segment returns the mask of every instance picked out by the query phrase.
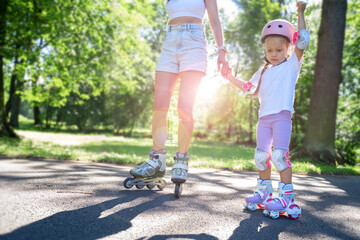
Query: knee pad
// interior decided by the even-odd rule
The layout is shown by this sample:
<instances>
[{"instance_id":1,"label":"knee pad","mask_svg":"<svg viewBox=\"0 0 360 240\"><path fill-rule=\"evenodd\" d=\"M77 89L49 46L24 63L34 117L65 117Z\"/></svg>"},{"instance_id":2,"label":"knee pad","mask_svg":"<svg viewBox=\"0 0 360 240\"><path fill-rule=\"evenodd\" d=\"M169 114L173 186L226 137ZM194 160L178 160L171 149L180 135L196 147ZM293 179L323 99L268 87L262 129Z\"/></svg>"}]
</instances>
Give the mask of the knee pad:
<instances>
[{"instance_id":1,"label":"knee pad","mask_svg":"<svg viewBox=\"0 0 360 240\"><path fill-rule=\"evenodd\" d=\"M255 153L254 157L257 169L260 171L264 171L268 168L270 167L271 168L270 156L272 156L269 153L261 151L256 150Z\"/></svg>"},{"instance_id":2,"label":"knee pad","mask_svg":"<svg viewBox=\"0 0 360 240\"><path fill-rule=\"evenodd\" d=\"M284 150L279 149L275 149L271 157L272 161L276 168L278 172L280 172L292 166L291 165L291 164L289 160L288 161L289 155L289 153L284 151Z\"/></svg>"}]
</instances>

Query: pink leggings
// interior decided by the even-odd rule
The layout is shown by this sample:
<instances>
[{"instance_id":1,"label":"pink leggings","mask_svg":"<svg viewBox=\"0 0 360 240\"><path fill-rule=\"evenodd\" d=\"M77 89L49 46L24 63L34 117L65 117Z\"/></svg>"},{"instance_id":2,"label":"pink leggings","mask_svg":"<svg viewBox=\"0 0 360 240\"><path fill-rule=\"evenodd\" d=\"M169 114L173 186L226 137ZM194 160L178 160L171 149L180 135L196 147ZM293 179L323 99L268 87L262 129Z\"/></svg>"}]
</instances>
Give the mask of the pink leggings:
<instances>
[{"instance_id":1,"label":"pink leggings","mask_svg":"<svg viewBox=\"0 0 360 240\"><path fill-rule=\"evenodd\" d=\"M291 134L292 126L292 112L285 110L275 114L273 114L261 117L258 122L257 129L257 150L269 153L271 153L271 148L273 144L273 149L280 149L286 152L290 151L289 150L289 146Z\"/></svg>"}]
</instances>

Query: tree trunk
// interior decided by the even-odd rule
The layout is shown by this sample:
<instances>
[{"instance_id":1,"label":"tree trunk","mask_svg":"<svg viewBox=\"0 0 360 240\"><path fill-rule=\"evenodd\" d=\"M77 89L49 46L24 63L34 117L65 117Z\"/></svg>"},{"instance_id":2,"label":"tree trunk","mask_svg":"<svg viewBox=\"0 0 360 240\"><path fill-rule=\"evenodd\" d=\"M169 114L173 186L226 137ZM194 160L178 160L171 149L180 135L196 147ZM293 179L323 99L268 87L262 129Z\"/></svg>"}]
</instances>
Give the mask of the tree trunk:
<instances>
[{"instance_id":1,"label":"tree trunk","mask_svg":"<svg viewBox=\"0 0 360 240\"><path fill-rule=\"evenodd\" d=\"M15 94L13 100L12 106L11 108L10 125L14 127L18 127L19 125L19 117L21 101L21 95L19 94Z\"/></svg>"},{"instance_id":2,"label":"tree trunk","mask_svg":"<svg viewBox=\"0 0 360 240\"><path fill-rule=\"evenodd\" d=\"M16 82L16 90L12 99L11 107L10 112L11 110L10 125L14 127L18 127L19 125L19 118L21 102L21 95L23 91L23 88L24 82L17 77ZM23 77L22 78L23 80Z\"/></svg>"},{"instance_id":3,"label":"tree trunk","mask_svg":"<svg viewBox=\"0 0 360 240\"><path fill-rule=\"evenodd\" d=\"M15 88L17 76L14 72L11 77L10 88L9 94L9 98L5 106L5 114L7 118L8 118L11 108L16 89ZM16 68L17 63L15 60L14 68Z\"/></svg>"},{"instance_id":4,"label":"tree trunk","mask_svg":"<svg viewBox=\"0 0 360 240\"><path fill-rule=\"evenodd\" d=\"M42 123L40 115L40 107L38 106L34 106L34 125L41 125Z\"/></svg>"},{"instance_id":5,"label":"tree trunk","mask_svg":"<svg viewBox=\"0 0 360 240\"><path fill-rule=\"evenodd\" d=\"M7 120L5 112L4 103L4 81L3 64L4 66L3 57L3 53L5 44L6 26L6 16L8 1L6 0L1 0L0 3L0 136L17 137L16 133L14 132L8 123Z\"/></svg>"},{"instance_id":6,"label":"tree trunk","mask_svg":"<svg viewBox=\"0 0 360 240\"><path fill-rule=\"evenodd\" d=\"M5 112L7 119L9 116L9 115L13 102L14 96L16 92L16 84L18 79L18 75L17 68L18 70L18 65L22 63L24 61L19 61L19 57L16 51L14 58L14 69L12 73L10 85L9 98L5 106ZM19 48L21 47L17 44L16 43L15 48L17 50L21 49Z\"/></svg>"},{"instance_id":7,"label":"tree trunk","mask_svg":"<svg viewBox=\"0 0 360 240\"><path fill-rule=\"evenodd\" d=\"M339 86L342 80L341 70L342 68L342 58L344 41L347 0L324 0L322 6L322 13L320 29L318 35L319 35L314 78L308 115L308 119L303 148L301 152L301 157L310 157L316 162L324 162L328 164L335 164L338 159L335 149L335 139L336 117Z\"/></svg>"}]
</instances>

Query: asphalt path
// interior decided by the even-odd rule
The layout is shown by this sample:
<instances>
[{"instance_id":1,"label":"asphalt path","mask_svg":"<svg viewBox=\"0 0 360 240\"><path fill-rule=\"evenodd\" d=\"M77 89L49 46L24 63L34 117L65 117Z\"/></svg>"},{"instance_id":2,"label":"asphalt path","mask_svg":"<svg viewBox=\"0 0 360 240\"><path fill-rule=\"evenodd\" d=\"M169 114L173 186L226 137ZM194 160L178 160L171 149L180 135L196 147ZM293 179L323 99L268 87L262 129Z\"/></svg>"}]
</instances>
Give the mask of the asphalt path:
<instances>
[{"instance_id":1,"label":"asphalt path","mask_svg":"<svg viewBox=\"0 0 360 240\"><path fill-rule=\"evenodd\" d=\"M14 159L4 157L0 159L0 239L142 239L269 239L360 239L360 176L293 175L296 203L302 207L302 216L296 220L290 220L285 215L276 220L264 216L261 210L250 212L244 209L243 204L245 196L252 193L256 184L257 173L241 171L237 172L211 169L190 169L189 179L184 188L183 194L180 199L175 199L173 194L174 186L170 180L170 170L166 176L167 186L163 191L143 189L124 189L123 183L131 167L97 163L33 159ZM273 185L276 190L278 174L273 173Z\"/></svg>"}]
</instances>

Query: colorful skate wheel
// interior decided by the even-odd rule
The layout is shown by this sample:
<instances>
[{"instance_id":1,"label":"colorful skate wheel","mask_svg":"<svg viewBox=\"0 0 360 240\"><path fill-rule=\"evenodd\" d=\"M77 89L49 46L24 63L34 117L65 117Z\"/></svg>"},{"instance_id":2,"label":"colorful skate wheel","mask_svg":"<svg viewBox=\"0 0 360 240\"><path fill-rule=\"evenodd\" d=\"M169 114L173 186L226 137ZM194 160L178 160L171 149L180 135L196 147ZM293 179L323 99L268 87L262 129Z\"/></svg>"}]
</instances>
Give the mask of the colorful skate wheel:
<instances>
[{"instance_id":1,"label":"colorful skate wheel","mask_svg":"<svg viewBox=\"0 0 360 240\"><path fill-rule=\"evenodd\" d=\"M263 212L263 213L265 216L269 216L270 214L270 212L269 211L265 209Z\"/></svg>"},{"instance_id":2,"label":"colorful skate wheel","mask_svg":"<svg viewBox=\"0 0 360 240\"><path fill-rule=\"evenodd\" d=\"M143 184L139 184L135 185L137 189L142 189L146 186Z\"/></svg>"},{"instance_id":3,"label":"colorful skate wheel","mask_svg":"<svg viewBox=\"0 0 360 240\"><path fill-rule=\"evenodd\" d=\"M163 190L166 186L166 181L164 180L160 180L158 186L159 190Z\"/></svg>"},{"instance_id":4,"label":"colorful skate wheel","mask_svg":"<svg viewBox=\"0 0 360 240\"><path fill-rule=\"evenodd\" d=\"M133 187L134 186L133 181L134 178L126 178L123 184L126 189L129 189Z\"/></svg>"},{"instance_id":5,"label":"colorful skate wheel","mask_svg":"<svg viewBox=\"0 0 360 240\"><path fill-rule=\"evenodd\" d=\"M175 198L179 198L181 196L182 190L182 184L176 184L175 187L175 193L174 191L175 195Z\"/></svg>"},{"instance_id":6,"label":"colorful skate wheel","mask_svg":"<svg viewBox=\"0 0 360 240\"><path fill-rule=\"evenodd\" d=\"M273 219L277 219L279 216L279 212L277 211L270 211L270 217Z\"/></svg>"},{"instance_id":7,"label":"colorful skate wheel","mask_svg":"<svg viewBox=\"0 0 360 240\"><path fill-rule=\"evenodd\" d=\"M152 183L148 184L147 183L146 187L151 190L155 188L156 185Z\"/></svg>"},{"instance_id":8,"label":"colorful skate wheel","mask_svg":"<svg viewBox=\"0 0 360 240\"><path fill-rule=\"evenodd\" d=\"M245 203L245 207L249 210L252 211L256 210L256 207L257 205L253 203L247 203L246 205Z\"/></svg>"},{"instance_id":9,"label":"colorful skate wheel","mask_svg":"<svg viewBox=\"0 0 360 240\"><path fill-rule=\"evenodd\" d=\"M293 220L294 220L298 218L299 218L300 214L288 214L289 218ZM301 209L298 205L294 204L293 203L290 207L289 205L289 209L294 210L299 210Z\"/></svg>"}]
</instances>

